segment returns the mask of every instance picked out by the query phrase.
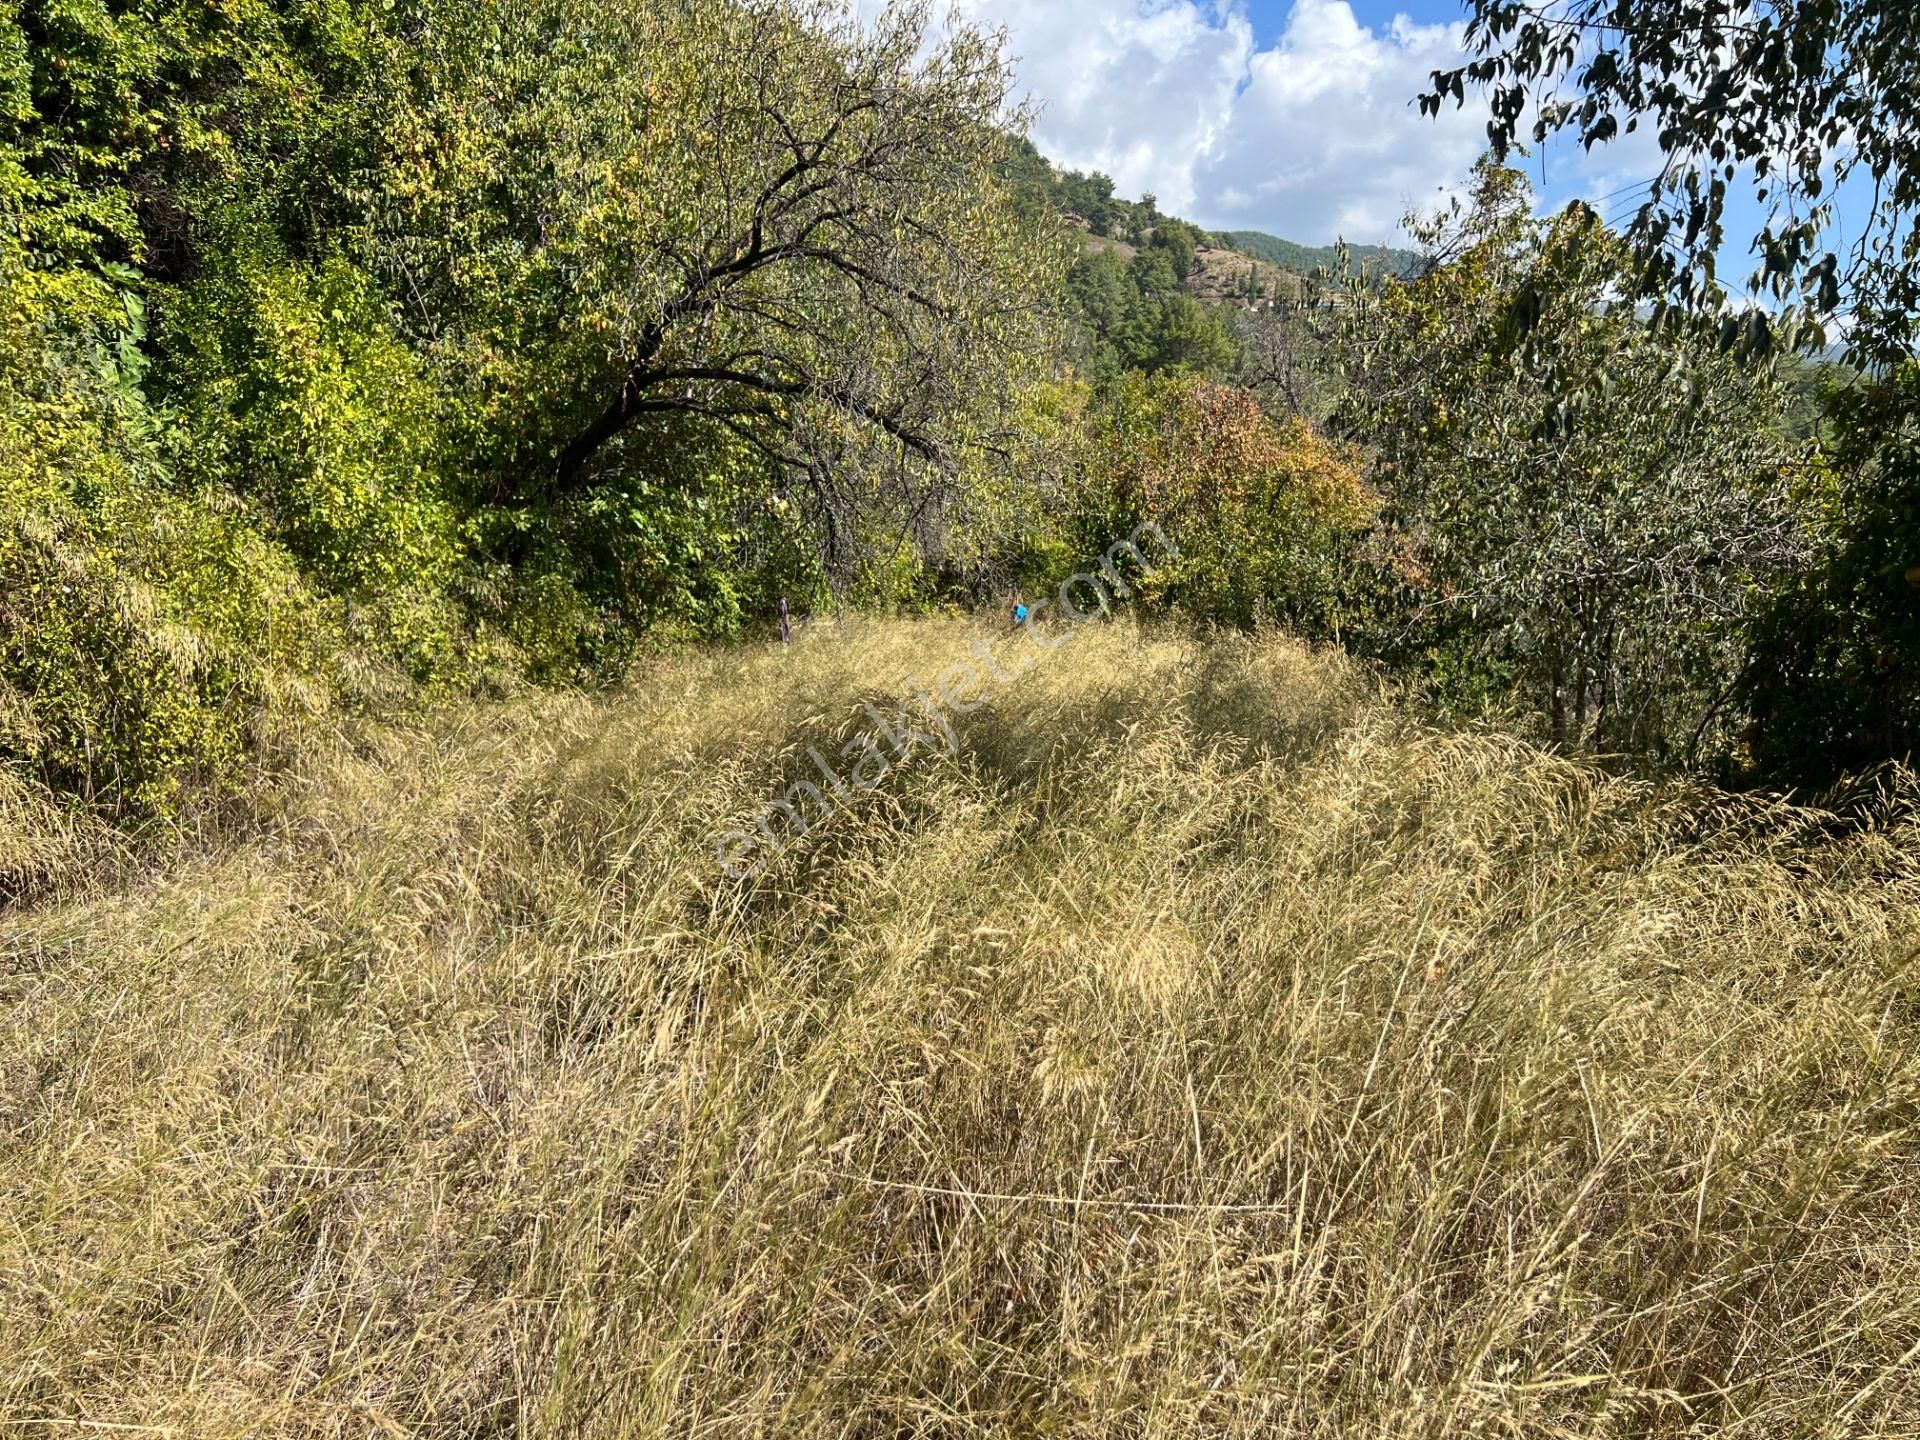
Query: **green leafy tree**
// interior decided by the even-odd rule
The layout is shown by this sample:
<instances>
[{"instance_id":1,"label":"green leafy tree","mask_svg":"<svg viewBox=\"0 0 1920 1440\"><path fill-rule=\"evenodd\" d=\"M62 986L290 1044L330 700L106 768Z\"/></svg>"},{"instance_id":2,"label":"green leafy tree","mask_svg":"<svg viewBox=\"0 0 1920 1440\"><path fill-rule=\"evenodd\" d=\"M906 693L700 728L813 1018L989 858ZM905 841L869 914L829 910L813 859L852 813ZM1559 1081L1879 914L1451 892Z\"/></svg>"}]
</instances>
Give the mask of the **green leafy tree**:
<instances>
[{"instance_id":1,"label":"green leafy tree","mask_svg":"<svg viewBox=\"0 0 1920 1440\"><path fill-rule=\"evenodd\" d=\"M1468 65L1436 73L1422 110L1436 113L1449 95L1463 105L1469 83L1488 91L1494 152L1501 159L1526 129L1536 142L1564 130L1590 150L1647 126L1656 135L1663 161L1628 229L1639 264L1633 278L1641 292L1716 314L1725 294L1716 276L1717 257L1726 242L1727 201L1744 177L1771 212L1752 241L1757 285L1813 324L1845 312L1848 345L1860 359L1897 363L1913 349L1920 275L1920 8L1850 0L1469 0ZM1874 203L1843 253L1831 249L1834 194L1851 180L1871 186ZM1761 342L1769 329L1760 311L1741 317Z\"/></svg>"},{"instance_id":2,"label":"green leafy tree","mask_svg":"<svg viewBox=\"0 0 1920 1440\"><path fill-rule=\"evenodd\" d=\"M1340 632L1356 546L1378 510L1379 498L1363 481L1353 455L1324 439L1299 419L1274 419L1251 392L1194 375L1127 376L1091 411L1085 455L1088 474L1074 488L1072 529L1079 554L1096 553L1149 522L1171 540L1179 554L1152 556L1156 570L1143 584L1144 598L1202 620L1247 627L1266 621L1283 623L1304 633L1332 637ZM1121 569L1116 587L1140 583L1137 574Z\"/></svg>"},{"instance_id":3,"label":"green leafy tree","mask_svg":"<svg viewBox=\"0 0 1920 1440\"><path fill-rule=\"evenodd\" d=\"M1126 208L1123 202L1115 202L1113 179L1097 172L1089 175L1069 171L1060 177L1055 192L1055 202L1070 213L1078 214L1087 221L1091 233L1105 237L1111 233L1117 217L1123 214Z\"/></svg>"},{"instance_id":4,"label":"green leafy tree","mask_svg":"<svg viewBox=\"0 0 1920 1440\"><path fill-rule=\"evenodd\" d=\"M1150 297L1171 295L1179 292L1181 276L1173 252L1163 247L1142 250L1136 253L1128 266L1129 277L1140 295Z\"/></svg>"},{"instance_id":5,"label":"green leafy tree","mask_svg":"<svg viewBox=\"0 0 1920 1440\"><path fill-rule=\"evenodd\" d=\"M340 668L339 611L219 475L202 485L174 471L170 460L194 447L186 416L157 393L156 375L166 368L178 288L208 263L223 211L240 195L279 207L295 229L303 155L380 45L367 8L346 3L210 6L190 0L20 0L0 5L0 713L0 765L119 813L162 812L234 780L244 761L301 714L379 686L380 663Z\"/></svg>"},{"instance_id":6,"label":"green leafy tree","mask_svg":"<svg viewBox=\"0 0 1920 1440\"><path fill-rule=\"evenodd\" d=\"M1920 565L1912 540L1920 531L1920 367L1910 363L1877 380L1838 388L1830 408L1820 494L1828 517L1814 562L1764 608L1755 626L1755 661L1746 679L1745 695L1754 720L1755 757L1766 775L1824 786L1890 757L1912 756L1920 746Z\"/></svg>"},{"instance_id":7,"label":"green leafy tree","mask_svg":"<svg viewBox=\"0 0 1920 1440\"><path fill-rule=\"evenodd\" d=\"M246 501L259 528L285 546L325 589L346 601L360 638L425 679L454 665L461 618L449 599L467 555L436 395L419 357L394 334L388 306L367 275L339 257L311 267L293 261L273 245L231 238L167 309L161 396L181 425L175 473L209 491L225 486Z\"/></svg>"},{"instance_id":8,"label":"green leafy tree","mask_svg":"<svg viewBox=\"0 0 1920 1440\"><path fill-rule=\"evenodd\" d=\"M0 6L0 197L39 267L128 263L150 280L175 280L192 272L203 236L196 228L238 187L273 189L273 176L288 180L314 136L331 134L331 107L383 54L383 34L369 19L375 8L345 0L302 0L210 6L195 0L9 0Z\"/></svg>"},{"instance_id":9,"label":"green leafy tree","mask_svg":"<svg viewBox=\"0 0 1920 1440\"><path fill-rule=\"evenodd\" d=\"M1640 326L1607 306L1631 262L1621 242L1578 205L1549 222L1534 218L1531 194L1519 173L1483 163L1468 207L1410 224L1435 261L1424 277L1360 293L1336 345L1350 387L1338 416L1343 429L1373 446L1379 483L1387 493L1398 616L1368 641L1393 659L1424 664L1456 695L1515 695L1559 742L1674 758L1732 740L1724 710L1743 663L1743 627L1761 593L1803 558L1806 544L1771 386L1713 351ZM1576 408L1565 397L1578 390L1592 398Z\"/></svg>"},{"instance_id":10,"label":"green leafy tree","mask_svg":"<svg viewBox=\"0 0 1920 1440\"><path fill-rule=\"evenodd\" d=\"M1534 140L1567 131L1590 150L1644 126L1655 133L1663 161L1628 229L1637 263L1622 288L1718 323L1725 345L1764 352L1781 332L1811 348L1838 319L1848 356L1879 377L1865 395L1845 396L1824 428L1831 432L1834 496L1819 566L1782 597L1780 618L1761 635L1768 687L1751 692L1768 756L1784 778L1829 778L1834 754L1853 765L1913 755L1914 715L1885 710L1914 702L1905 676L1920 668L1914 637L1920 595L1900 578L1920 561L1920 520L1902 495L1914 392L1900 377L1920 334L1920 6L1823 0L1470 0L1469 65L1437 73L1422 108L1435 113L1448 96L1463 104L1470 84L1489 93L1491 141L1502 155L1530 124ZM1729 199L1745 184L1767 216L1751 239L1755 288L1779 308L1725 314L1716 258L1745 237L1728 233ZM1834 223L1836 196L1846 187L1872 199L1844 229Z\"/></svg>"},{"instance_id":11,"label":"green leafy tree","mask_svg":"<svg viewBox=\"0 0 1920 1440\"><path fill-rule=\"evenodd\" d=\"M1050 221L1022 221L1001 172L1008 72L993 38L966 27L932 36L924 4L896 7L863 28L829 2L594 5L558 0L495 8L429 1L408 71L387 95L375 250L417 340L456 390L477 396L467 420L503 498L543 504L615 478L646 448L649 427L663 415L699 415L747 442L847 528L851 504L876 466L913 479L911 504L939 502L959 451L1002 425L1020 386L1049 363L1065 241Z\"/></svg>"},{"instance_id":12,"label":"green leafy tree","mask_svg":"<svg viewBox=\"0 0 1920 1440\"><path fill-rule=\"evenodd\" d=\"M1169 372L1214 376L1225 374L1234 364L1236 351L1220 310L1181 293L1143 294L1139 307L1120 336L1120 346L1130 368L1147 374Z\"/></svg>"},{"instance_id":13,"label":"green leafy tree","mask_svg":"<svg viewBox=\"0 0 1920 1440\"><path fill-rule=\"evenodd\" d=\"M1113 249L1088 252L1076 261L1067 277L1067 289L1078 317L1096 342L1111 341L1139 304L1140 290L1127 262Z\"/></svg>"},{"instance_id":14,"label":"green leafy tree","mask_svg":"<svg viewBox=\"0 0 1920 1440\"><path fill-rule=\"evenodd\" d=\"M145 404L138 382L145 314L136 305L101 319L85 305L51 308L47 300L71 294L60 275L28 266L16 239L0 239L0 766L123 815L164 811L232 781L247 754L298 714L325 706L329 688L317 679L336 649L326 608L304 584L290 555L258 534L221 494L181 493L163 463L164 428Z\"/></svg>"},{"instance_id":15,"label":"green leafy tree","mask_svg":"<svg viewBox=\"0 0 1920 1440\"><path fill-rule=\"evenodd\" d=\"M1149 243L1153 251L1162 252L1170 259L1175 277L1183 281L1191 274L1198 249L1204 237L1196 227L1187 222L1175 220L1164 220L1155 225Z\"/></svg>"}]
</instances>

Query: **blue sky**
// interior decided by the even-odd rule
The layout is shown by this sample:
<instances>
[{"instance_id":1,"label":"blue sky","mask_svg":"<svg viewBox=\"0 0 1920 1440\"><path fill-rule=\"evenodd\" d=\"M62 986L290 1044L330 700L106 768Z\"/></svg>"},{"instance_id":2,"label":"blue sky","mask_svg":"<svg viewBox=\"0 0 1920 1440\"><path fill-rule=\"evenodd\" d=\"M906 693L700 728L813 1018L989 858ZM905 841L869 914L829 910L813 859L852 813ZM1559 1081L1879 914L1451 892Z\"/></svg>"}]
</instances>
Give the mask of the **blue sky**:
<instances>
[{"instance_id":1,"label":"blue sky","mask_svg":"<svg viewBox=\"0 0 1920 1440\"><path fill-rule=\"evenodd\" d=\"M1165 209L1215 229L1256 228L1308 243L1392 243L1409 205L1429 206L1459 188L1484 145L1485 112L1470 97L1466 110L1423 119L1412 102L1433 69L1460 63L1464 7L1455 0L955 0L958 12L974 21L1006 28L1022 89L1041 107L1033 138L1052 159L1077 168L1107 171L1129 197L1152 191ZM1612 220L1630 216L1636 192L1658 169L1657 151L1647 130L1587 155L1575 145L1555 146L1528 166L1549 207L1584 197ZM1723 279L1743 278L1758 207L1744 203L1734 215Z\"/></svg>"},{"instance_id":2,"label":"blue sky","mask_svg":"<svg viewBox=\"0 0 1920 1440\"><path fill-rule=\"evenodd\" d=\"M1421 24L1441 24L1461 19L1464 7L1455 0L1410 0L1396 5L1389 0L1349 0L1349 6L1360 24L1375 28L1387 26L1396 16L1404 15ZM1262 45L1272 45L1284 32L1292 7L1292 0L1258 0L1243 6L1253 27L1256 41Z\"/></svg>"}]
</instances>

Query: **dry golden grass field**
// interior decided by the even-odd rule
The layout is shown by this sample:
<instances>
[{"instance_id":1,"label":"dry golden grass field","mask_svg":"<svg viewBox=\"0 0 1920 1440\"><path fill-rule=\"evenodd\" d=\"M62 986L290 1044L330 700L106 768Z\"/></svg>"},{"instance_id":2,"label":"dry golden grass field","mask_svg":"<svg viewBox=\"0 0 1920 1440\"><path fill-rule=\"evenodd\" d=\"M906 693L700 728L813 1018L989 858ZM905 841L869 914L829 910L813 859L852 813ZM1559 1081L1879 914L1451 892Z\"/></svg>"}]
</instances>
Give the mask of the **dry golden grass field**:
<instances>
[{"instance_id":1,"label":"dry golden grass field","mask_svg":"<svg viewBox=\"0 0 1920 1440\"><path fill-rule=\"evenodd\" d=\"M35 895L0 916L0 1436L374 1437L1885 1436L1920 1434L1920 830L1900 809L1844 829L1811 812L1618 778L1496 735L1425 729L1346 661L1286 641L1091 627L958 725L958 754L925 749L749 879L724 873L714 843L845 742L970 642L969 621L822 626L797 644L661 662L618 697L525 699L309 751L253 818L134 871L14 793L0 795L0 868Z\"/></svg>"}]
</instances>

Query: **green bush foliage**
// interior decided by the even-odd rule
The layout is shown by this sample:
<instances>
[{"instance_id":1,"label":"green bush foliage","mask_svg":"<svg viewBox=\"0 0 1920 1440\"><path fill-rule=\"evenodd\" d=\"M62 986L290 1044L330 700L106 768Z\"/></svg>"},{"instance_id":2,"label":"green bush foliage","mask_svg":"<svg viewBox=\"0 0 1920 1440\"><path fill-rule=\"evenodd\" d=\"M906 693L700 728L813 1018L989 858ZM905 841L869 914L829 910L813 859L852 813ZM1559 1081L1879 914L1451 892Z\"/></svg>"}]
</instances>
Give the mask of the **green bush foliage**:
<instances>
[{"instance_id":1,"label":"green bush foliage","mask_svg":"<svg viewBox=\"0 0 1920 1440\"><path fill-rule=\"evenodd\" d=\"M1831 429L1821 473L1822 539L1811 566L1762 610L1753 629L1755 657L1744 688L1753 719L1755 758L1763 774L1785 782L1824 787L1889 758L1911 757L1920 743L1920 366L1909 364L1878 380L1838 388L1826 406Z\"/></svg>"},{"instance_id":2,"label":"green bush foliage","mask_svg":"<svg viewBox=\"0 0 1920 1440\"><path fill-rule=\"evenodd\" d=\"M1124 380L1087 409L1083 423L1086 475L1072 490L1068 547L1074 571L1087 569L1116 544L1153 525L1179 553L1171 558L1142 540L1154 573L1137 589L1146 603L1196 619L1245 628L1271 621L1315 637L1339 634L1351 568L1380 503L1359 472L1356 457L1331 444L1298 419L1275 419L1245 390L1189 375L1133 376ZM1133 569L1119 568L1123 588L1134 588Z\"/></svg>"},{"instance_id":3,"label":"green bush foliage","mask_svg":"<svg viewBox=\"0 0 1920 1440\"><path fill-rule=\"evenodd\" d=\"M1532 192L1518 173L1483 163L1470 205L1416 225L1438 263L1421 278L1359 289L1337 346L1348 384L1337 424L1370 447L1386 506L1394 574L1375 623L1353 639L1377 655L1427 676L1442 699L1469 707L1510 699L1556 743L1664 759L1737 755L1733 686L1745 661L1743 628L1762 600L1805 560L1808 518L1796 502L1794 457L1779 433L1780 398L1764 374L1737 365L1691 332L1649 328L1611 302L1623 286L1624 247L1581 205L1547 221L1534 216Z\"/></svg>"},{"instance_id":4,"label":"green bush foliage","mask_svg":"<svg viewBox=\"0 0 1920 1440\"><path fill-rule=\"evenodd\" d=\"M164 350L171 360L164 391L178 405L179 476L198 490L229 488L246 502L260 531L282 544L324 590L343 602L351 635L425 680L451 667L462 623L449 594L467 556L435 394L419 358L392 333L385 304L367 275L337 256L311 268L277 255L261 256L244 243L226 249L168 310Z\"/></svg>"},{"instance_id":5,"label":"green bush foliage","mask_svg":"<svg viewBox=\"0 0 1920 1440\"><path fill-rule=\"evenodd\" d=\"M332 637L292 559L216 498L177 494L160 460L153 419L141 409L125 368L135 311L123 312L120 333L61 331L49 317L64 287L15 263L0 267L0 702L0 760L42 783L126 813L171 808L187 789L227 781L276 723L325 704L324 666Z\"/></svg>"}]
</instances>

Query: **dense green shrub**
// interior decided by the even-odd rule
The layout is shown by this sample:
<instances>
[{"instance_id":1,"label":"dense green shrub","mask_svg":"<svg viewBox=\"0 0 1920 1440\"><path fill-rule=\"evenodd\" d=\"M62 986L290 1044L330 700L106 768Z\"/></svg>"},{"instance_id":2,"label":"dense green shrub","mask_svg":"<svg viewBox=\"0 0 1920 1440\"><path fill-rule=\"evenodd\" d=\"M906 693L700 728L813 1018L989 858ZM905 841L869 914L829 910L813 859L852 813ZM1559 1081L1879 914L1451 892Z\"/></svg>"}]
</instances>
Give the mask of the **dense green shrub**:
<instances>
[{"instance_id":1,"label":"dense green shrub","mask_svg":"<svg viewBox=\"0 0 1920 1440\"><path fill-rule=\"evenodd\" d=\"M626 446L625 463L606 482L536 510L509 507L491 512L487 524L525 527L523 559L503 578L506 588L481 614L495 618L532 674L543 680L582 679L614 670L641 649L740 635L753 616L772 617L783 594L797 605L819 592L825 578L818 550L807 538L796 503L779 492L761 456L735 434L693 415L668 416Z\"/></svg>"},{"instance_id":2,"label":"dense green shrub","mask_svg":"<svg viewBox=\"0 0 1920 1440\"><path fill-rule=\"evenodd\" d=\"M1349 455L1296 419L1279 420L1264 412L1252 392L1191 376L1128 376L1086 407L1080 420L1083 473L1066 496L1069 572L1097 566L1112 545L1136 535L1143 525L1157 526L1178 554L1148 553L1154 572L1142 586L1131 585L1132 569L1121 567L1121 580L1151 606L1172 609L1192 618L1247 628L1271 620L1313 636L1332 636L1340 631L1350 570L1379 503Z\"/></svg>"},{"instance_id":3,"label":"dense green shrub","mask_svg":"<svg viewBox=\"0 0 1920 1440\"><path fill-rule=\"evenodd\" d=\"M1821 786L1890 758L1911 761L1920 745L1920 366L1910 364L1877 382L1843 388L1832 394L1827 412L1831 436L1822 473L1823 538L1812 565L1761 612L1754 627L1755 659L1744 688L1754 721L1754 758L1764 774L1788 782Z\"/></svg>"},{"instance_id":4,"label":"dense green shrub","mask_svg":"<svg viewBox=\"0 0 1920 1440\"><path fill-rule=\"evenodd\" d=\"M170 361L163 379L181 423L180 474L204 492L227 487L246 500L260 529L284 545L322 589L344 602L350 634L426 679L451 667L462 623L449 592L467 557L436 394L418 357L394 335L381 296L364 273L337 256L312 267L289 260L271 245L245 236L227 245L166 312L163 351Z\"/></svg>"},{"instance_id":5,"label":"dense green shrub","mask_svg":"<svg viewBox=\"0 0 1920 1440\"><path fill-rule=\"evenodd\" d=\"M332 646L324 619L289 556L259 535L239 512L171 489L153 437L155 424L126 386L127 324L118 335L56 326L49 309L75 289L18 266L0 264L0 697L0 758L44 783L122 810L165 809L176 801L184 785L226 781L276 720L325 703L326 688L317 681Z\"/></svg>"}]
</instances>

